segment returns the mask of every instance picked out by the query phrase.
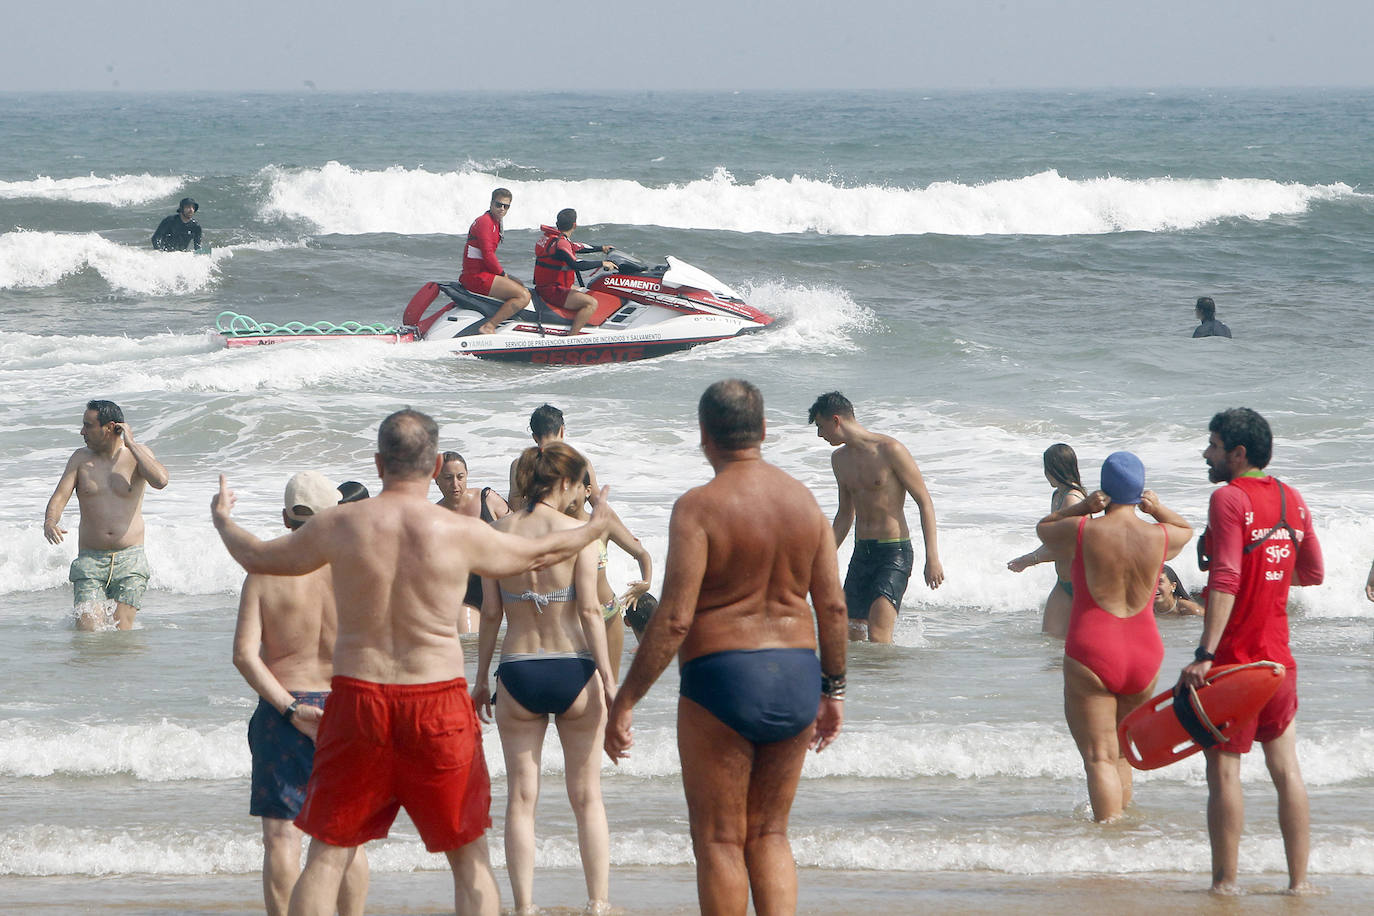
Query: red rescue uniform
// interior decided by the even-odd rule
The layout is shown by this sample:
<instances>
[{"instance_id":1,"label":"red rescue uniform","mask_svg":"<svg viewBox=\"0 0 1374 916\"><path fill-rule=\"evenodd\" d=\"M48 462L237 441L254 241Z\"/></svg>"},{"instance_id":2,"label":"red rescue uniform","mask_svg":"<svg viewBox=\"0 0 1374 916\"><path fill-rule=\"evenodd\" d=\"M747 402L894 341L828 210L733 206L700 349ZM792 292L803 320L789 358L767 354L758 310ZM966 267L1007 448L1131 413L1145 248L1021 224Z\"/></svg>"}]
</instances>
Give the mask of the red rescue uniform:
<instances>
[{"instance_id":1,"label":"red rescue uniform","mask_svg":"<svg viewBox=\"0 0 1374 916\"><path fill-rule=\"evenodd\" d=\"M500 225L489 211L483 213L472 223L466 240L459 283L466 289L480 295L489 295L494 278L504 273L495 251L504 237Z\"/></svg>"},{"instance_id":2,"label":"red rescue uniform","mask_svg":"<svg viewBox=\"0 0 1374 916\"><path fill-rule=\"evenodd\" d=\"M1235 595L1234 607L1215 651L1215 665L1267 660L1283 663L1289 672L1283 684L1250 729L1219 749L1240 753L1248 751L1255 737L1264 742L1278 737L1291 722L1297 710L1296 665L1290 650L1287 610L1288 593L1295 576L1299 585L1319 585L1324 577L1324 562L1308 508L1297 491L1268 476L1241 476L1213 492L1209 505L1208 527L1204 535L1204 550L1210 558L1208 589ZM1283 519L1293 532L1280 525L1280 487L1283 495Z\"/></svg>"},{"instance_id":3,"label":"red rescue uniform","mask_svg":"<svg viewBox=\"0 0 1374 916\"><path fill-rule=\"evenodd\" d=\"M544 303L563 308L569 292L575 287L576 271L594 269L600 266L601 260L579 260L576 256L580 251L596 250L589 246L581 246L571 241L566 234L553 227L541 226L544 236L535 246L534 286Z\"/></svg>"}]
</instances>

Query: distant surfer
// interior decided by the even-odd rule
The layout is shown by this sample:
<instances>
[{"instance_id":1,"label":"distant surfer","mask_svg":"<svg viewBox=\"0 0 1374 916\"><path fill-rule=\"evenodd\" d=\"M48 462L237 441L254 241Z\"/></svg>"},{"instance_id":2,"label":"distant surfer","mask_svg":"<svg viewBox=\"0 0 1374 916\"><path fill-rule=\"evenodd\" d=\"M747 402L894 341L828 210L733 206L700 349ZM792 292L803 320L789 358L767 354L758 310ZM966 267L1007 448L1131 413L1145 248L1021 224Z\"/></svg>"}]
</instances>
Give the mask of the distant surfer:
<instances>
[{"instance_id":1,"label":"distant surfer","mask_svg":"<svg viewBox=\"0 0 1374 916\"><path fill-rule=\"evenodd\" d=\"M146 486L161 489L168 484L168 473L147 445L136 442L119 405L107 400L88 401L79 432L86 445L73 453L45 509L44 536L52 544L60 544L68 531L60 526L61 516L74 491L77 495L80 512L78 551L69 573L79 629L94 629L106 623L93 609L98 602L114 601L113 622L117 629L131 629L151 573L144 552L144 523L141 509Z\"/></svg>"},{"instance_id":2,"label":"distant surfer","mask_svg":"<svg viewBox=\"0 0 1374 916\"><path fill-rule=\"evenodd\" d=\"M1152 611L1165 560L1176 556L1194 533L1188 523L1144 487L1144 465L1136 455L1125 451L1111 454L1102 465L1101 488L1082 501L1047 515L1037 524L1037 533L1056 561L1069 561L1074 595L1064 653L1064 704L1067 723L1083 760L1094 819L1105 823L1119 818L1132 799L1132 770L1120 751L1117 723L1151 697L1164 656L1164 646ZM1153 525L1137 517L1136 508L1156 521ZM1089 520L1088 515L1106 510L1102 518Z\"/></svg>"},{"instance_id":3,"label":"distant surfer","mask_svg":"<svg viewBox=\"0 0 1374 916\"><path fill-rule=\"evenodd\" d=\"M935 511L919 468L906 447L892 437L871 432L855 421L852 403L837 390L820 395L810 409L808 422L816 424L819 436L837 449L830 460L839 491L839 503L832 525L836 545L842 544L853 524L856 541L843 587L849 614L849 639L891 643L902 599L915 561L904 510L907 494L917 503L925 549L924 579L930 589L938 588L945 578L938 551Z\"/></svg>"},{"instance_id":4,"label":"distant surfer","mask_svg":"<svg viewBox=\"0 0 1374 916\"><path fill-rule=\"evenodd\" d=\"M1216 306L1213 298L1204 296L1197 298L1195 308L1195 316L1199 323L1198 327L1193 330L1192 338L1217 337L1232 338L1232 334L1228 326L1215 318Z\"/></svg>"},{"instance_id":5,"label":"distant surfer","mask_svg":"<svg viewBox=\"0 0 1374 916\"><path fill-rule=\"evenodd\" d=\"M839 735L844 717L846 647L843 598L830 528L809 489L760 457L765 428L762 396L753 384L733 378L712 384L698 401L700 445L715 474L712 480L683 494L672 508L663 595L611 710L604 746L613 761L627 756L631 741L632 709L677 654L681 690L677 708L677 740L695 858L700 913L745 914L751 893L757 914L796 913L797 868L787 836L788 819L808 747L820 752Z\"/></svg>"},{"instance_id":6,"label":"distant surfer","mask_svg":"<svg viewBox=\"0 0 1374 916\"><path fill-rule=\"evenodd\" d=\"M285 916L300 871L303 832L292 823L303 803L313 763L316 736L330 688L337 617L330 568L326 566L302 576L247 575L242 585L233 646L233 663L260 698L247 728L251 760L250 815L260 817L263 834L263 890L268 916ZM293 476L285 487L282 520L287 530L297 530L326 509L344 501L343 494L320 473L306 470ZM336 902L340 916L362 916L367 893L368 865L361 848L346 870Z\"/></svg>"},{"instance_id":7,"label":"distant surfer","mask_svg":"<svg viewBox=\"0 0 1374 916\"><path fill-rule=\"evenodd\" d=\"M598 301L584 289L574 283L578 271L601 268L607 271L616 271L616 265L611 261L596 259L578 259L577 254L594 251L609 254L611 246L596 247L572 242L570 236L577 226L577 214L574 208L565 208L557 214L555 227L541 226L544 236L535 246L534 285L542 300L552 306L576 313L568 335L577 335L592 316Z\"/></svg>"},{"instance_id":8,"label":"distant surfer","mask_svg":"<svg viewBox=\"0 0 1374 916\"><path fill-rule=\"evenodd\" d=\"M199 206L194 199L187 197L180 201L177 212L168 216L161 221L152 237L152 247L157 250L166 251L185 251L193 245L197 251L201 248L202 228L196 219Z\"/></svg>"},{"instance_id":9,"label":"distant surfer","mask_svg":"<svg viewBox=\"0 0 1374 916\"><path fill-rule=\"evenodd\" d=\"M464 288L476 294L504 300L503 304L492 318L479 327L482 334L491 334L504 321L515 315L531 301L530 293L524 286L506 273L498 260L496 251L503 238L502 224L513 199L512 193L506 188L497 188L492 192L489 209L478 217L471 225L465 244L459 283Z\"/></svg>"},{"instance_id":10,"label":"distant surfer","mask_svg":"<svg viewBox=\"0 0 1374 916\"><path fill-rule=\"evenodd\" d=\"M1056 443L1045 450L1043 457L1044 475L1053 488L1050 511L1056 512L1086 499L1087 493L1080 479L1076 453L1068 444ZM1042 618L1042 632L1060 639L1066 637L1072 604L1073 592L1068 561L1055 561L1056 581L1046 601ZM1035 550L1009 561L1006 567L1013 572L1021 572L1030 567L1053 560L1052 552L1042 543Z\"/></svg>"},{"instance_id":11,"label":"distant surfer","mask_svg":"<svg viewBox=\"0 0 1374 916\"><path fill-rule=\"evenodd\" d=\"M1193 662L1183 669L1180 683L1200 687L1214 665L1270 660L1284 665L1288 675L1255 721L1238 732L1230 742L1205 749L1209 793L1207 818L1213 871L1213 891L1236 894L1239 845L1244 815L1239 759L1259 740L1278 796L1278 819L1285 849L1291 892L1311 890L1306 878L1310 844L1310 810L1296 751L1297 671L1290 649L1287 604L1290 585L1320 585L1324 578L1324 562L1308 507L1297 490L1263 473L1272 455L1272 432L1265 418L1249 408L1234 408L1215 414L1209 425L1209 442L1203 453L1212 483L1226 483L1211 493L1207 526L1200 544L1198 565L1209 573L1203 634Z\"/></svg>"}]
</instances>

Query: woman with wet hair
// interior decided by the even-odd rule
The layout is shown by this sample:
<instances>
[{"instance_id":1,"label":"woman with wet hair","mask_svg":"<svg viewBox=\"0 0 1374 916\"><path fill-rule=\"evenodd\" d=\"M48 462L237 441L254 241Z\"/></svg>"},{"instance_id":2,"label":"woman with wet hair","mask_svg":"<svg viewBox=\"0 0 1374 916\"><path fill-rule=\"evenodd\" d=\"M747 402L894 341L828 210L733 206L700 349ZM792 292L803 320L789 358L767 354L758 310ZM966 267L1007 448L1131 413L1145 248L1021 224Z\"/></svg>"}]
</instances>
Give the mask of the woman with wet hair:
<instances>
[{"instance_id":1,"label":"woman with wet hair","mask_svg":"<svg viewBox=\"0 0 1374 916\"><path fill-rule=\"evenodd\" d=\"M552 715L563 751L567 790L578 827L578 838L589 901L585 912L598 913L609 909L609 834L600 787L600 762L608 707L615 690L597 587L598 543L592 542L574 557L540 570L501 580L485 579L477 664L471 695L484 722L495 716L506 764L508 791L505 824L505 853L517 914L538 912L532 900L535 847L534 816L539 790L541 755L549 719ZM579 453L563 443L526 449L517 462L516 478L524 503L493 524L498 530L531 538L578 525L567 511L585 500L587 463ZM492 696L490 668L502 619L507 624Z\"/></svg>"},{"instance_id":2,"label":"woman with wet hair","mask_svg":"<svg viewBox=\"0 0 1374 916\"><path fill-rule=\"evenodd\" d=\"M1058 512L1086 499L1087 495L1080 478L1076 453L1068 444L1056 443L1045 450L1043 457L1044 476L1053 488L1050 506L1050 512ZM1067 634L1073 596L1073 590L1068 561L1054 561L1057 579L1046 600L1042 620L1042 632L1063 640ZM1032 566L1054 560L1051 552L1042 543L1035 550L1009 561L1006 567L1014 572L1020 572Z\"/></svg>"}]
</instances>

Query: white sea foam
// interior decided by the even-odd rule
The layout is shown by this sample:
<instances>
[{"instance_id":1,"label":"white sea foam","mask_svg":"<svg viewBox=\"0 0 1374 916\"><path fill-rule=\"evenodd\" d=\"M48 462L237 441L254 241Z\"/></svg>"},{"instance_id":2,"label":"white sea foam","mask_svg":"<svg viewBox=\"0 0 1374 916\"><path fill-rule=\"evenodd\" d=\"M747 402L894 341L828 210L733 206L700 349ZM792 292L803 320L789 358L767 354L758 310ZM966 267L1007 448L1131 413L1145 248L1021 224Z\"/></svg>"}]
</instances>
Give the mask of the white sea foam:
<instances>
[{"instance_id":1,"label":"white sea foam","mask_svg":"<svg viewBox=\"0 0 1374 916\"><path fill-rule=\"evenodd\" d=\"M967 780L990 778L1080 780L1083 764L1063 723L1012 726L975 723L955 728L942 724L875 727L868 725L850 727L826 752L806 757L803 779L906 780L937 777ZM116 725L0 720L0 777L42 778L57 775L91 778L125 775L147 782L242 779L249 775L249 754L244 738L245 722L196 728L165 722ZM1307 727L1298 743L1305 778L1311 786L1348 786L1374 776L1374 733L1364 728L1337 732L1315 725ZM675 728L639 726L630 757L617 766L602 760L603 780L676 779L680 774ZM1206 781L1200 754L1169 768L1137 774L1138 782L1180 782L1198 786ZM500 780L507 774L495 726L484 727L483 749L491 777ZM565 773L564 757L555 732L549 729L542 755L542 772L553 777ZM1245 756L1241 772L1246 782L1266 780L1261 754Z\"/></svg>"},{"instance_id":2,"label":"white sea foam","mask_svg":"<svg viewBox=\"0 0 1374 916\"><path fill-rule=\"evenodd\" d=\"M205 289L217 279L221 264L239 251L264 251L299 246L304 243L267 240L223 246L204 256L188 252L158 252L149 247L136 247L113 242L95 233L60 233L19 230L0 234L0 289L47 288L83 271L93 271L114 290L150 296L178 295Z\"/></svg>"},{"instance_id":3,"label":"white sea foam","mask_svg":"<svg viewBox=\"0 0 1374 916\"><path fill-rule=\"evenodd\" d=\"M1199 831L1167 837L1147 827L1128 828L1119 842L1104 842L1099 830L1072 836L1060 831L1033 833L1010 827L945 832L890 826L871 831L848 825L841 829L807 829L794 823L789 833L795 858L802 867L896 872L985 871L1019 875L1207 873L1210 869L1206 841ZM261 868L261 840L254 831L131 828L106 830L48 825L0 828L0 876L252 874ZM612 822L610 861L612 867L690 866L694 861L687 831L637 830L618 832ZM1316 827L1310 868L1314 875L1374 875L1374 838L1362 833L1328 836ZM370 869L380 873L445 870L444 857L427 852L407 827L399 827L390 839L367 844ZM576 836L544 836L536 840L535 867L573 869L581 867ZM1246 865L1249 870L1283 873L1285 865L1282 841L1276 834L1246 836ZM502 845L497 841L489 846L494 867L505 867Z\"/></svg>"},{"instance_id":4,"label":"white sea foam","mask_svg":"<svg viewBox=\"0 0 1374 916\"><path fill-rule=\"evenodd\" d=\"M56 179L46 176L20 181L0 181L0 199L38 199L103 204L115 207L125 207L145 204L171 196L190 179L183 176L155 176L147 173L100 177L92 175Z\"/></svg>"},{"instance_id":5,"label":"white sea foam","mask_svg":"<svg viewBox=\"0 0 1374 916\"><path fill-rule=\"evenodd\" d=\"M152 783L192 779L227 779L245 777L249 772L249 753L244 737L245 723L200 730L171 723L111 725L42 724L25 720L0 720L0 775L11 777L46 777L56 775L103 777L121 774Z\"/></svg>"},{"instance_id":6,"label":"white sea foam","mask_svg":"<svg viewBox=\"0 0 1374 916\"><path fill-rule=\"evenodd\" d=\"M654 188L623 179L517 181L474 170L438 172L394 166L382 171L357 170L333 160L321 168L264 170L269 190L261 215L309 220L323 233L464 234L472 218L486 207L493 183L508 185L518 202L504 221L506 229L533 229L562 207L575 206L588 224L614 224L741 232L895 236L933 233L955 235L1065 235L1184 230L1225 219L1261 220L1302 213L1317 201L1367 196L1342 183L1308 185L1253 178L1067 178L1053 171L974 184L943 180L919 189L872 185L854 187L806 177L766 177L742 184L723 168L695 181Z\"/></svg>"}]
</instances>

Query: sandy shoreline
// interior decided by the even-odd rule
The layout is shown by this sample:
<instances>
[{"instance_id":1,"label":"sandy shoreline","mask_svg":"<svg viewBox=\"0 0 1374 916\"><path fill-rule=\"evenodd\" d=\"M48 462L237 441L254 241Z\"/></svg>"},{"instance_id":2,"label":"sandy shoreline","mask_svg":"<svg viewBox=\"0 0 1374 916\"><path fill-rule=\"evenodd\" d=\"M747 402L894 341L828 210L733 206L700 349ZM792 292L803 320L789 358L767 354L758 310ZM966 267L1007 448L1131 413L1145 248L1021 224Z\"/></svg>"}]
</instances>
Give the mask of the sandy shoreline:
<instances>
[{"instance_id":1,"label":"sandy shoreline","mask_svg":"<svg viewBox=\"0 0 1374 916\"><path fill-rule=\"evenodd\" d=\"M1300 899L1281 894L1281 875L1243 876L1244 897L1222 898L1206 893L1204 876L1187 874L1034 877L972 872L902 873L803 869L798 913L837 916L862 913L883 914L1081 914L1088 911L1124 916L1155 916L1160 913L1236 914L1356 914L1369 912L1374 881L1364 878L1315 876L1322 893ZM43 916L96 912L150 916L193 914L249 916L263 912L257 875L229 875L204 877L0 878L0 910ZM665 916L697 913L693 870L681 866L668 868L619 868L612 871L612 898L625 914ZM367 909L368 914L426 916L452 913L451 882L445 872L374 874ZM551 916L580 914L584 891L579 871L549 868L536 873L536 893ZM504 875L497 872L506 906L511 902Z\"/></svg>"}]
</instances>

